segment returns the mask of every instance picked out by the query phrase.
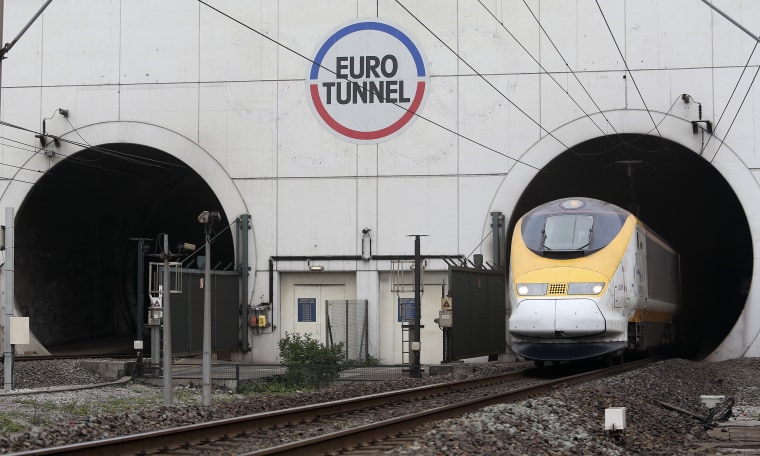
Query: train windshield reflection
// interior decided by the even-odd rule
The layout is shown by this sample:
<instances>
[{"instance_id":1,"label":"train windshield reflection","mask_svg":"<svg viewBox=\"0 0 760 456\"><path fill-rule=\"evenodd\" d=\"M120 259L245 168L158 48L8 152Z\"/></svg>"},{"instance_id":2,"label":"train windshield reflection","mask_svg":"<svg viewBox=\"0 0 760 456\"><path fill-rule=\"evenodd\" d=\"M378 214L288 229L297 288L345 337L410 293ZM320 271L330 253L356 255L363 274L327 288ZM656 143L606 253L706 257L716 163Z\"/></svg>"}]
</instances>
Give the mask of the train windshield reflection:
<instances>
[{"instance_id":1,"label":"train windshield reflection","mask_svg":"<svg viewBox=\"0 0 760 456\"><path fill-rule=\"evenodd\" d=\"M546 250L581 250L590 246L594 222L594 217L591 215L571 214L573 215L558 215L546 217L545 226L544 225L542 248Z\"/></svg>"}]
</instances>

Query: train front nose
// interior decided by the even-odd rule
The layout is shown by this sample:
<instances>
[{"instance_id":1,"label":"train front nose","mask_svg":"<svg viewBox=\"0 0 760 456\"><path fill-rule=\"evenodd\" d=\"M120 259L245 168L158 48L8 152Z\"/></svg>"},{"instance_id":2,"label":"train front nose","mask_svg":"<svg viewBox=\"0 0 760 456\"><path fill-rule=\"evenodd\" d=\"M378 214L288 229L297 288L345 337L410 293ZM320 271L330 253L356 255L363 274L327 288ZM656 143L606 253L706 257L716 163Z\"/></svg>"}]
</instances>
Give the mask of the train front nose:
<instances>
[{"instance_id":1,"label":"train front nose","mask_svg":"<svg viewBox=\"0 0 760 456\"><path fill-rule=\"evenodd\" d=\"M512 334L524 337L555 339L573 338L596 335L606 331L606 321L596 302L591 299L572 298L574 299L526 299L520 302L509 318L509 329Z\"/></svg>"}]
</instances>

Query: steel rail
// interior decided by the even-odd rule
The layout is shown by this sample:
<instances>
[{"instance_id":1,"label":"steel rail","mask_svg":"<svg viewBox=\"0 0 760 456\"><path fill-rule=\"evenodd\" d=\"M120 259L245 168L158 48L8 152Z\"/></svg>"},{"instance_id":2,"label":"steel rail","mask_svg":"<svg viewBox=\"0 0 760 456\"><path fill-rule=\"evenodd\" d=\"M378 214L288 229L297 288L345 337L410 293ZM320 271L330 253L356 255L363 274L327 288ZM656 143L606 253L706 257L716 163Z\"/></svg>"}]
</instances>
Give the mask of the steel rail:
<instances>
[{"instance_id":1,"label":"steel rail","mask_svg":"<svg viewBox=\"0 0 760 456\"><path fill-rule=\"evenodd\" d=\"M191 442L223 435L231 435L247 432L254 428L279 426L311 420L316 416L343 413L370 407L379 406L395 402L439 395L452 390L502 383L520 378L525 374L524 370L511 373L445 383L439 383L376 394L321 403L275 411L265 412L167 429L41 449L32 450L14 454L18 456L65 454L87 455L144 454L152 450L165 449L186 445Z\"/></svg>"},{"instance_id":2,"label":"steel rail","mask_svg":"<svg viewBox=\"0 0 760 456\"><path fill-rule=\"evenodd\" d=\"M383 439L408 431L416 426L461 415L491 405L515 401L540 394L560 386L574 384L621 373L625 371L637 369L656 360L652 358L642 360L552 380L548 380L540 384L494 394L378 422L273 447L241 454L238 456L291 455L312 455L322 453L332 453L342 450L350 450L366 443Z\"/></svg>"},{"instance_id":3,"label":"steel rail","mask_svg":"<svg viewBox=\"0 0 760 456\"><path fill-rule=\"evenodd\" d=\"M454 390L504 383L523 377L528 370L499 375L435 384L340 400L207 422L143 433L15 453L18 456L65 454L88 455L149 454L153 452L168 453L175 449L225 436L245 435L256 429L278 427L312 420L316 417L330 415L379 406L395 402L439 395ZM610 375L637 368L651 360L636 362L555 379L543 380L539 385L521 388L432 409L376 423L256 451L246 454L255 455L278 454L312 454L360 444L376 438L386 437L423 423L455 416L489 405L533 396L564 384L571 384Z\"/></svg>"}]
</instances>

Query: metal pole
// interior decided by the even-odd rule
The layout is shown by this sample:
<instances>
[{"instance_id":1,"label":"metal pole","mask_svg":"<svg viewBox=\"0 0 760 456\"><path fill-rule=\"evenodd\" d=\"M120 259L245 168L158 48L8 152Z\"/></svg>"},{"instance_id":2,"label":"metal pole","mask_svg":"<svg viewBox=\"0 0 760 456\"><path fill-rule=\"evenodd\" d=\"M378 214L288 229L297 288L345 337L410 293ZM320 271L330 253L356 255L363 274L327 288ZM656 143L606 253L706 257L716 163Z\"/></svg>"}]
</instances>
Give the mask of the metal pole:
<instances>
[{"instance_id":1,"label":"metal pole","mask_svg":"<svg viewBox=\"0 0 760 456\"><path fill-rule=\"evenodd\" d=\"M22 36L30 27L43 12L52 1L53 0L47 0L46 2L30 20L13 40L5 45L0 50L0 59L4 59L6 53L10 51L10 50ZM1 14L0 18L2 18Z\"/></svg>"},{"instance_id":2,"label":"metal pole","mask_svg":"<svg viewBox=\"0 0 760 456\"><path fill-rule=\"evenodd\" d=\"M205 224L205 254L204 295L203 339L202 379L202 406L210 406L212 397L211 384L211 265L211 248L210 243L211 227L211 223Z\"/></svg>"},{"instance_id":3,"label":"metal pole","mask_svg":"<svg viewBox=\"0 0 760 456\"><path fill-rule=\"evenodd\" d=\"M248 240L250 215L244 214L239 217L239 238L238 242L240 246L240 272L241 276L240 285L240 304L242 312L241 338L241 350L243 353L250 351L249 342L249 318L248 295L248 277L249 273L248 254ZM269 304L272 305L271 298Z\"/></svg>"},{"instance_id":4,"label":"metal pole","mask_svg":"<svg viewBox=\"0 0 760 456\"><path fill-rule=\"evenodd\" d=\"M492 256L494 264L499 267L502 267L501 256L501 230L502 212L491 212L492 223L493 251Z\"/></svg>"},{"instance_id":5,"label":"metal pole","mask_svg":"<svg viewBox=\"0 0 760 456\"><path fill-rule=\"evenodd\" d=\"M5 381L4 383L5 391L11 391L13 388L13 349L10 340L10 322L13 315L14 281L14 211L12 207L7 207L5 213L6 224L5 233L6 250L5 251L6 260L5 265L6 283L4 333L4 373Z\"/></svg>"},{"instance_id":6,"label":"metal pole","mask_svg":"<svg viewBox=\"0 0 760 456\"><path fill-rule=\"evenodd\" d=\"M757 41L760 41L760 37L759 37L743 26L714 5L706 0L702 0L703 2L730 22L751 37Z\"/></svg>"},{"instance_id":7,"label":"metal pole","mask_svg":"<svg viewBox=\"0 0 760 456\"><path fill-rule=\"evenodd\" d=\"M143 340L143 297L144 289L143 291L144 259L144 243L143 239L138 239L137 266L137 291L136 302L137 306L136 313L137 326L136 331L136 340L141 341Z\"/></svg>"},{"instance_id":8,"label":"metal pole","mask_svg":"<svg viewBox=\"0 0 760 456\"><path fill-rule=\"evenodd\" d=\"M137 272L136 285L137 289L136 294L136 336L135 341L143 342L144 310L144 269L145 247L145 241L151 240L146 238L132 238L130 239L138 241L137 248ZM143 348L138 351L137 363L142 363L144 350Z\"/></svg>"},{"instance_id":9,"label":"metal pole","mask_svg":"<svg viewBox=\"0 0 760 456\"><path fill-rule=\"evenodd\" d=\"M168 234L164 234L163 257L164 268L163 275L163 285L161 293L162 297L163 315L163 361L164 405L169 406L173 404L173 391L171 338L170 297L171 291L170 284L169 261L169 247Z\"/></svg>"},{"instance_id":10,"label":"metal pole","mask_svg":"<svg viewBox=\"0 0 760 456\"><path fill-rule=\"evenodd\" d=\"M415 285L414 291L415 297L415 321L413 335L413 346L411 352L413 356L413 360L411 368L411 377L416 378L421 378L421 364L420 360L421 348L420 344L421 340L421 333L420 329L421 319L421 299L420 284L421 276L420 235L415 235L414 281Z\"/></svg>"},{"instance_id":11,"label":"metal pole","mask_svg":"<svg viewBox=\"0 0 760 456\"><path fill-rule=\"evenodd\" d=\"M9 331L10 325L10 316L8 310L12 305L12 294L9 293L8 287L8 283L13 281L9 277L10 272L7 261L8 253L6 251L6 262L5 266L6 282L6 294L4 302L5 311L4 326L4 391L12 391L12 356ZM2 44L4 11L4 0L0 0L0 44ZM2 59L0 59L0 81L2 73ZM6 223L8 223L8 212L10 208L6 208Z\"/></svg>"}]
</instances>

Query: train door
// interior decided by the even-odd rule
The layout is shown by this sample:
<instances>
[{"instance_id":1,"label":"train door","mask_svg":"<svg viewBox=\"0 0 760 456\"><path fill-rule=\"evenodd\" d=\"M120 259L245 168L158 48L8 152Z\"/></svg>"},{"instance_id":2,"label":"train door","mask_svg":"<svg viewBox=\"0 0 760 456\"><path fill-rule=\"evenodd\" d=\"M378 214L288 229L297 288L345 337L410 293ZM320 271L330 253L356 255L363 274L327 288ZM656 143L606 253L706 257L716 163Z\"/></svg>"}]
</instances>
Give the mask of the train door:
<instances>
[{"instance_id":1,"label":"train door","mask_svg":"<svg viewBox=\"0 0 760 456\"><path fill-rule=\"evenodd\" d=\"M620 280L614 280L618 275L617 273L613 279L613 287L614 309L620 309L624 307L626 302L626 292L625 279L626 277L625 272L626 268L625 266L625 262L622 262L620 266Z\"/></svg>"},{"instance_id":2,"label":"train door","mask_svg":"<svg viewBox=\"0 0 760 456\"><path fill-rule=\"evenodd\" d=\"M637 229L637 244L635 260L635 274L634 281L636 289L635 290L635 295L637 298L636 307L641 308L646 308L647 284L645 280L646 274L646 233Z\"/></svg>"},{"instance_id":3,"label":"train door","mask_svg":"<svg viewBox=\"0 0 760 456\"><path fill-rule=\"evenodd\" d=\"M326 342L326 312L325 301L330 300L342 300L346 299L345 286L341 284L335 285L322 285L295 285L294 301L293 306L293 331L304 335L309 334L315 339L324 343Z\"/></svg>"}]
</instances>

